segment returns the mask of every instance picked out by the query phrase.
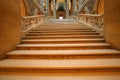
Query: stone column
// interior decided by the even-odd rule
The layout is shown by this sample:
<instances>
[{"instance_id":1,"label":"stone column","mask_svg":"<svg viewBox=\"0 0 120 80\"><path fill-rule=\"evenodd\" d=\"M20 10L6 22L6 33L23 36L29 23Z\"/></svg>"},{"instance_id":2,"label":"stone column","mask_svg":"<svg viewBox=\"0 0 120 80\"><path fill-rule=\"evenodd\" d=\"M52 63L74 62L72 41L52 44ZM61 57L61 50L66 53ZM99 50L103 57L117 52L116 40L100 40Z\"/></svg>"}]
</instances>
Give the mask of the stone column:
<instances>
[{"instance_id":1,"label":"stone column","mask_svg":"<svg viewBox=\"0 0 120 80\"><path fill-rule=\"evenodd\" d=\"M66 19L70 18L69 17L69 0L66 0Z\"/></svg>"},{"instance_id":2,"label":"stone column","mask_svg":"<svg viewBox=\"0 0 120 80\"><path fill-rule=\"evenodd\" d=\"M49 16L53 15L52 14L51 4L51 0L49 0Z\"/></svg>"},{"instance_id":3,"label":"stone column","mask_svg":"<svg viewBox=\"0 0 120 80\"><path fill-rule=\"evenodd\" d=\"M78 6L77 14L79 14L79 12L80 12L82 8L84 3L89 1L87 0L78 0L79 5Z\"/></svg>"},{"instance_id":4,"label":"stone column","mask_svg":"<svg viewBox=\"0 0 120 80\"><path fill-rule=\"evenodd\" d=\"M73 0L73 14L75 17L77 8L76 0Z\"/></svg>"},{"instance_id":5,"label":"stone column","mask_svg":"<svg viewBox=\"0 0 120 80\"><path fill-rule=\"evenodd\" d=\"M73 0L69 1L71 2L71 6L70 15L73 15Z\"/></svg>"},{"instance_id":6,"label":"stone column","mask_svg":"<svg viewBox=\"0 0 120 80\"><path fill-rule=\"evenodd\" d=\"M53 16L56 20L56 0L54 0L52 1L53 9Z\"/></svg>"},{"instance_id":7,"label":"stone column","mask_svg":"<svg viewBox=\"0 0 120 80\"><path fill-rule=\"evenodd\" d=\"M44 14L45 14L44 5L43 6L44 0L39 0L40 4L40 8L43 13Z\"/></svg>"},{"instance_id":8,"label":"stone column","mask_svg":"<svg viewBox=\"0 0 120 80\"><path fill-rule=\"evenodd\" d=\"M80 7L84 1L85 0L78 0L79 6Z\"/></svg>"},{"instance_id":9,"label":"stone column","mask_svg":"<svg viewBox=\"0 0 120 80\"><path fill-rule=\"evenodd\" d=\"M46 8L46 16L50 15L49 14L49 0L45 0Z\"/></svg>"}]
</instances>

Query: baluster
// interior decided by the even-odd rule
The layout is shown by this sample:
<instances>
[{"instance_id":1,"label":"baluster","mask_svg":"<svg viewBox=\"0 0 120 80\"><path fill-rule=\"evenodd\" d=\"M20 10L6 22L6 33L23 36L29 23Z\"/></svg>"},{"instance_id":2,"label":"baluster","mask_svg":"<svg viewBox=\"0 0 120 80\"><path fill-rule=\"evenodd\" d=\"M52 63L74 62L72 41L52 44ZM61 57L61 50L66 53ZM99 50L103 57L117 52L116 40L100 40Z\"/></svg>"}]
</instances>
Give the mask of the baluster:
<instances>
[{"instance_id":1,"label":"baluster","mask_svg":"<svg viewBox=\"0 0 120 80\"><path fill-rule=\"evenodd\" d=\"M104 24L104 14L100 15L92 15L84 14L80 14L79 16L79 20L86 23L90 25L94 28L98 29L99 30L103 30Z\"/></svg>"},{"instance_id":2,"label":"baluster","mask_svg":"<svg viewBox=\"0 0 120 80\"><path fill-rule=\"evenodd\" d=\"M22 24L21 28L22 26L22 31L25 33L26 32L37 25L38 23L39 25L42 21L43 19L44 21L44 16L30 16L28 17L22 17L22 19L21 26Z\"/></svg>"}]
</instances>

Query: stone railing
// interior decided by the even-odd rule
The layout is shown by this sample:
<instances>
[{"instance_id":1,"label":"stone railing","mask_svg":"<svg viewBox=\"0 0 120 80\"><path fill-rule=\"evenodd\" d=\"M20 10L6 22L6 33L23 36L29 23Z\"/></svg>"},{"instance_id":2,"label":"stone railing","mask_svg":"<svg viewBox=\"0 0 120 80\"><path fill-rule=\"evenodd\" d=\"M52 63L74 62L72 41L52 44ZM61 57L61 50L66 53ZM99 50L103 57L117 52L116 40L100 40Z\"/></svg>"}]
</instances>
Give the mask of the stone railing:
<instances>
[{"instance_id":1,"label":"stone railing","mask_svg":"<svg viewBox=\"0 0 120 80\"><path fill-rule=\"evenodd\" d=\"M43 23L44 23L45 19L44 21L44 16L42 15L36 15L38 16L34 16L22 17L22 23L21 21L22 26L22 30L24 34L25 33L32 29L33 28L34 28Z\"/></svg>"},{"instance_id":2,"label":"stone railing","mask_svg":"<svg viewBox=\"0 0 120 80\"><path fill-rule=\"evenodd\" d=\"M78 16L79 19L78 20L83 23L88 25L90 27L94 29L102 34L103 34L104 22L104 14L99 15L87 14L79 14L79 18Z\"/></svg>"}]
</instances>

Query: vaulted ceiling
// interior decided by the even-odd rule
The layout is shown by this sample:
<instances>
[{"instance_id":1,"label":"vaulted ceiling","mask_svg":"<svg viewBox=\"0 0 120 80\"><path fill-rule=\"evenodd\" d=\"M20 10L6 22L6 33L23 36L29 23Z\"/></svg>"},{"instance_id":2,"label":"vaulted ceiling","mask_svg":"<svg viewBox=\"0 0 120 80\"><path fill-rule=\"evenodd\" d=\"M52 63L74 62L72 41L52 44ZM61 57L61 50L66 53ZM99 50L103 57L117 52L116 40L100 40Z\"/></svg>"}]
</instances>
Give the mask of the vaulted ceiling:
<instances>
[{"instance_id":1,"label":"vaulted ceiling","mask_svg":"<svg viewBox=\"0 0 120 80\"><path fill-rule=\"evenodd\" d=\"M54 0L49 0L50 1L50 5L48 5L49 8L46 8L46 2L47 0L22 0L24 3L25 7L23 8L26 8L26 13L30 15L34 15L38 13L43 14L45 14L45 10L50 8L51 7L51 11L53 11L53 5L52 1L54 1ZM104 0L76 0L76 4L75 2L77 12L80 13L78 12L83 13L83 12L86 13L95 13L99 10L96 9L100 9L98 7L104 8L100 6L104 6L103 5ZM56 8L54 8L58 11L65 11L66 9L67 3L66 5L66 0L55 0L55 2L57 2L55 4ZM67 0L70 2L68 3L70 12L74 11L72 10L73 8L73 1L75 0ZM104 11L102 10L102 8L100 12Z\"/></svg>"}]
</instances>

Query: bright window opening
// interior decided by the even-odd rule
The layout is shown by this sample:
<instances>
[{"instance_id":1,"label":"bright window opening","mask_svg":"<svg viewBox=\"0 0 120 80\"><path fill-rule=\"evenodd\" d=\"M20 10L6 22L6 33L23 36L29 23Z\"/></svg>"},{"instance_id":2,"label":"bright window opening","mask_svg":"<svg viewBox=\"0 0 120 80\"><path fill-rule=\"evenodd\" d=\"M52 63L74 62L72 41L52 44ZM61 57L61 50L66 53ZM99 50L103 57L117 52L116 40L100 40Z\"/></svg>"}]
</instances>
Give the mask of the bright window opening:
<instances>
[{"instance_id":1,"label":"bright window opening","mask_svg":"<svg viewBox=\"0 0 120 80\"><path fill-rule=\"evenodd\" d=\"M59 20L63 20L63 17L61 16L60 15Z\"/></svg>"}]
</instances>

